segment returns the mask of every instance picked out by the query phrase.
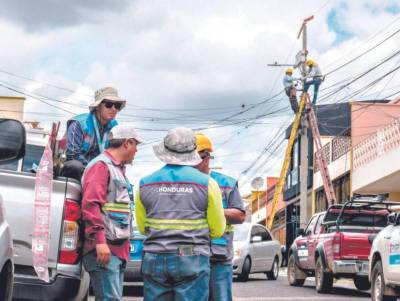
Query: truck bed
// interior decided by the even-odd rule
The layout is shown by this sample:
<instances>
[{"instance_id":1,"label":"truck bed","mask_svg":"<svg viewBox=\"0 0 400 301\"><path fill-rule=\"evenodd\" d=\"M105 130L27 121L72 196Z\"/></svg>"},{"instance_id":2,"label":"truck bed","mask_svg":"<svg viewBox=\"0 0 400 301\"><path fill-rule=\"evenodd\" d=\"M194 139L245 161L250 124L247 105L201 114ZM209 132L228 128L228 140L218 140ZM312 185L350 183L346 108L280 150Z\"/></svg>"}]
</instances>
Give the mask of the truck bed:
<instances>
[{"instance_id":1,"label":"truck bed","mask_svg":"<svg viewBox=\"0 0 400 301\"><path fill-rule=\"evenodd\" d=\"M7 222L9 223L13 239L14 255L14 262L16 266L16 275L18 278L18 271L25 271L32 267L32 239L33 221L35 190L35 173L9 171L0 169L0 190L3 196ZM76 200L80 200L80 185L72 182L66 183L67 179L64 178L60 180L54 180L51 204L50 237L48 259L48 263L51 276L57 267L58 256L60 241L65 196Z\"/></svg>"}]
</instances>

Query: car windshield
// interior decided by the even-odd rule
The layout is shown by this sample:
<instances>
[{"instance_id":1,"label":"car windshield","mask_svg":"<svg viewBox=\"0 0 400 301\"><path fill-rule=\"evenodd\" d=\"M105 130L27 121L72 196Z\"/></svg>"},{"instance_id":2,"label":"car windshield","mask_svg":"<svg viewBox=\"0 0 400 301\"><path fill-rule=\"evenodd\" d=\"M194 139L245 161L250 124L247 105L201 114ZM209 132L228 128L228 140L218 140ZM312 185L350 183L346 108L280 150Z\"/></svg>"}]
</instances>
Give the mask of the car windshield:
<instances>
[{"instance_id":1,"label":"car windshield","mask_svg":"<svg viewBox=\"0 0 400 301\"><path fill-rule=\"evenodd\" d=\"M235 225L234 228L234 235L233 240L236 241L244 241L247 239L250 226L249 224L243 224L239 225Z\"/></svg>"}]
</instances>

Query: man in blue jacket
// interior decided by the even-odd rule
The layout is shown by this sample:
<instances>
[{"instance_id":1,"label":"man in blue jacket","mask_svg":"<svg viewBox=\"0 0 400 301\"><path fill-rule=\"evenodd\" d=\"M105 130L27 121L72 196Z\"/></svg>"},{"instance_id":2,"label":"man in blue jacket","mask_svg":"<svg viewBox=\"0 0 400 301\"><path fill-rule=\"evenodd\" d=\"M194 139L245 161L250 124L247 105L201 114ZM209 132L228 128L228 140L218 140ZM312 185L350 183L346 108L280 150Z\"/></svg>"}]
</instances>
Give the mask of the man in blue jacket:
<instances>
[{"instance_id":1,"label":"man in blue jacket","mask_svg":"<svg viewBox=\"0 0 400 301\"><path fill-rule=\"evenodd\" d=\"M62 176L74 178L80 181L84 169L90 160L101 154L108 144L108 137L112 128L118 123L115 119L118 112L125 107L126 101L120 98L116 89L111 87L106 87L95 91L95 101L89 107L90 112L75 116L67 121L67 148L66 153L67 159L61 173Z\"/></svg>"},{"instance_id":2,"label":"man in blue jacket","mask_svg":"<svg viewBox=\"0 0 400 301\"><path fill-rule=\"evenodd\" d=\"M213 171L210 172L210 166L211 152L213 152L213 148L211 140L205 134L197 133L196 136L197 150L202 160L202 162L195 167L200 171L207 174L216 181L220 188L222 195L222 200L226 222L226 228L222 237L211 240L210 274L209 295L209 300L214 301L232 301L232 270L233 248L233 228L232 224L240 224L244 222L245 216L245 212L242 200L238 188L237 180L227 175Z\"/></svg>"}]
</instances>

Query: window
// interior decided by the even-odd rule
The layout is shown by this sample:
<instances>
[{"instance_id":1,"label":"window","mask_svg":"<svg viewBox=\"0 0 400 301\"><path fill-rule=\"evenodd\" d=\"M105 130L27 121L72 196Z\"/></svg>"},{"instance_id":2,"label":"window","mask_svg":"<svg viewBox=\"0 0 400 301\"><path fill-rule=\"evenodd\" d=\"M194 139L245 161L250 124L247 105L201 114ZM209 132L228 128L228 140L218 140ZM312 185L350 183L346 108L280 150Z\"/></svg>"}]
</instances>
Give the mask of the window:
<instances>
[{"instance_id":1,"label":"window","mask_svg":"<svg viewBox=\"0 0 400 301\"><path fill-rule=\"evenodd\" d=\"M264 228L259 226L256 226L252 228L251 236L253 237L256 236L260 236L262 239L262 241L268 241L272 240L271 234Z\"/></svg>"},{"instance_id":2,"label":"window","mask_svg":"<svg viewBox=\"0 0 400 301\"><path fill-rule=\"evenodd\" d=\"M342 226L348 226L371 227L377 227L384 228L387 224L387 216L388 212L377 212L369 211L364 209L363 211L356 209L358 210L345 210L342 216L340 224ZM329 222L334 223L337 219L339 215L340 210L329 210L325 219L325 222Z\"/></svg>"},{"instance_id":3,"label":"window","mask_svg":"<svg viewBox=\"0 0 400 301\"><path fill-rule=\"evenodd\" d=\"M314 227L317 221L317 217L319 216L313 216L308 225L305 231L306 235L308 235L313 233Z\"/></svg>"},{"instance_id":4,"label":"window","mask_svg":"<svg viewBox=\"0 0 400 301\"><path fill-rule=\"evenodd\" d=\"M262 236L262 240L265 241L271 241L272 239L271 234L266 229L262 228L264 232L263 232Z\"/></svg>"},{"instance_id":5,"label":"window","mask_svg":"<svg viewBox=\"0 0 400 301\"><path fill-rule=\"evenodd\" d=\"M0 164L0 169L10 170L13 171L17 171L18 169L18 161L20 160L15 160L11 162L6 164Z\"/></svg>"},{"instance_id":6,"label":"window","mask_svg":"<svg viewBox=\"0 0 400 301\"><path fill-rule=\"evenodd\" d=\"M317 221L315 229L315 234L319 234L321 229L321 225L324 218L324 214L320 214L322 215L319 215L318 221Z\"/></svg>"},{"instance_id":7,"label":"window","mask_svg":"<svg viewBox=\"0 0 400 301\"><path fill-rule=\"evenodd\" d=\"M25 156L23 162L22 171L29 172L36 172L36 170L38 166L45 148L42 146L30 145L26 145L26 151Z\"/></svg>"}]
</instances>

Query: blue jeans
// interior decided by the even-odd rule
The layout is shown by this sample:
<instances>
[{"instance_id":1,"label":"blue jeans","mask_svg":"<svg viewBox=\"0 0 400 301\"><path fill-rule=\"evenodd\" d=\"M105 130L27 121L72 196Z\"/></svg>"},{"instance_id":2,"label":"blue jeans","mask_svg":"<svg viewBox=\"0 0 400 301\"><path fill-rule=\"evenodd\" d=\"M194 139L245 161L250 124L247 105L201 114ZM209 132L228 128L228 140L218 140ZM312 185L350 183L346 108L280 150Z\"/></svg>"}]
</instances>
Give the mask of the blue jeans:
<instances>
[{"instance_id":1,"label":"blue jeans","mask_svg":"<svg viewBox=\"0 0 400 301\"><path fill-rule=\"evenodd\" d=\"M314 92L313 99L312 101L315 106L316 102L316 99L317 101L319 87L321 83L321 78L317 77L316 77L312 79L313 80L304 84L304 91L307 92L308 92L309 87L312 85L314 85Z\"/></svg>"},{"instance_id":2,"label":"blue jeans","mask_svg":"<svg viewBox=\"0 0 400 301\"><path fill-rule=\"evenodd\" d=\"M83 261L85 268L88 272L90 276L91 283L95 296L95 301L117 301L122 299L123 291L123 279L124 273L126 266L126 262L112 254L109 262L107 266L103 267L98 265L96 261L96 252L91 252L83 256Z\"/></svg>"},{"instance_id":3,"label":"blue jeans","mask_svg":"<svg viewBox=\"0 0 400 301\"><path fill-rule=\"evenodd\" d=\"M210 266L208 257L203 255L181 256L174 254L165 254L145 253L142 264L142 270L144 286L144 301L192 301L194 298L198 301L207 301L208 299Z\"/></svg>"},{"instance_id":4,"label":"blue jeans","mask_svg":"<svg viewBox=\"0 0 400 301\"><path fill-rule=\"evenodd\" d=\"M210 267L210 294L209 301L232 301L232 279L233 275L232 266L230 263L223 263L211 262Z\"/></svg>"}]
</instances>

